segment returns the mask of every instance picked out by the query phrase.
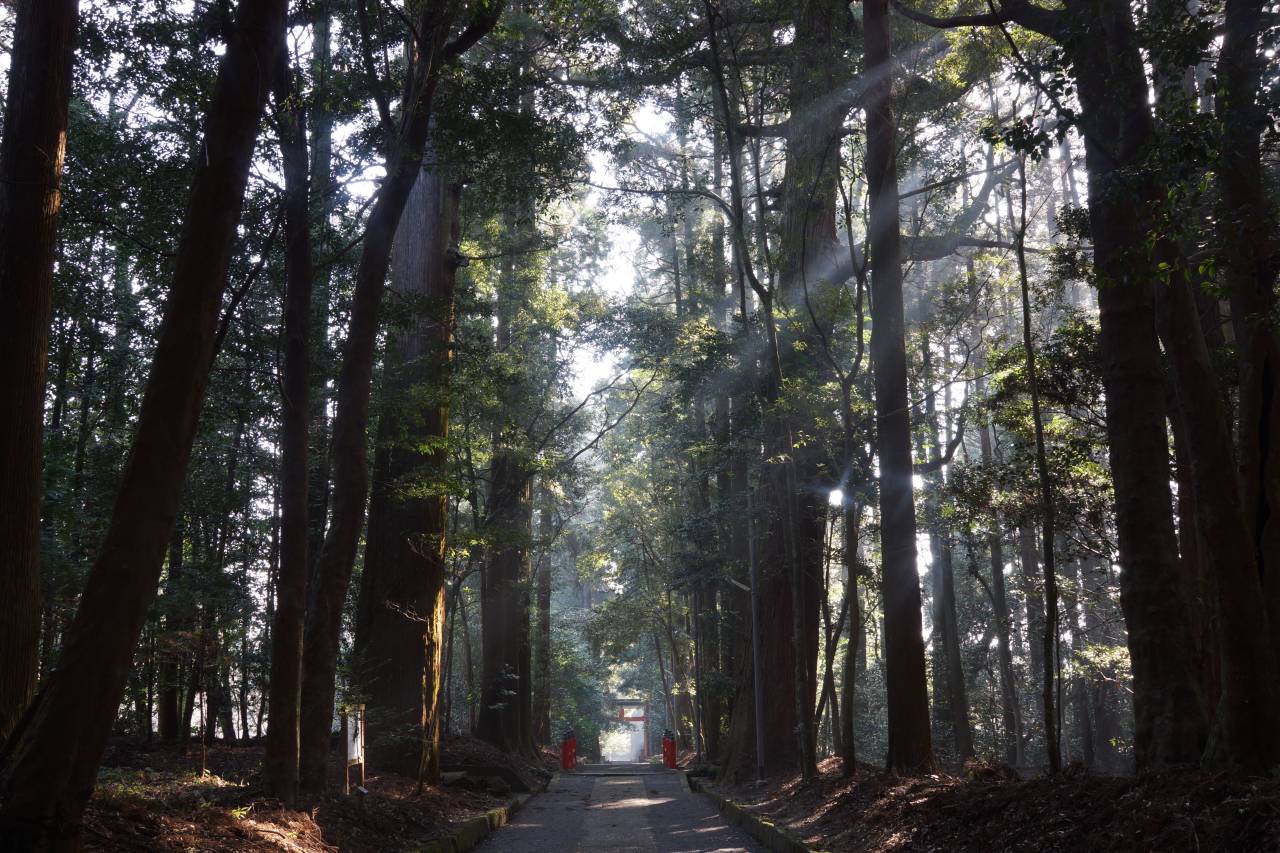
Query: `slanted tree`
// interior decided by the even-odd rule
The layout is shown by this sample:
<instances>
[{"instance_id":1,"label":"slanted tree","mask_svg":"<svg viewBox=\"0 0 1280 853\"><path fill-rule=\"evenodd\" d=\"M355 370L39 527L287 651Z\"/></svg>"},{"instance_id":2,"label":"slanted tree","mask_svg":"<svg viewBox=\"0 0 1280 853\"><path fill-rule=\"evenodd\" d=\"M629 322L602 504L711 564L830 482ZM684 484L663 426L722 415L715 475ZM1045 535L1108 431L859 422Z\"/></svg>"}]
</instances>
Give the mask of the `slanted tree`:
<instances>
[{"instance_id":1,"label":"slanted tree","mask_svg":"<svg viewBox=\"0 0 1280 853\"><path fill-rule=\"evenodd\" d=\"M0 835L22 850L69 850L78 847L81 815L91 791L132 660L132 652L156 589L170 537L214 351L218 315L255 141L282 36L285 0L246 0L239 7L205 117L204 137L196 163L168 298L134 440L106 534L87 580L80 607L66 632L60 663L5 745L0 761Z\"/></svg>"}]
</instances>

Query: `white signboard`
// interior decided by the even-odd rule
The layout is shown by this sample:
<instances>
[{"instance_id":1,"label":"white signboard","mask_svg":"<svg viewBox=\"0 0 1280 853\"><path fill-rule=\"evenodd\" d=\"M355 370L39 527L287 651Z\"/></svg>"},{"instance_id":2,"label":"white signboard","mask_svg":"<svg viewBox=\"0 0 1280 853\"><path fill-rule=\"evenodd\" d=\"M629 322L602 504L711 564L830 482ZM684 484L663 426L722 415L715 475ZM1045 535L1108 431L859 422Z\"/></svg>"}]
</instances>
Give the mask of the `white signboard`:
<instances>
[{"instance_id":1,"label":"white signboard","mask_svg":"<svg viewBox=\"0 0 1280 853\"><path fill-rule=\"evenodd\" d=\"M346 755L348 764L363 763L364 759L363 715L362 708L351 709L346 716Z\"/></svg>"}]
</instances>

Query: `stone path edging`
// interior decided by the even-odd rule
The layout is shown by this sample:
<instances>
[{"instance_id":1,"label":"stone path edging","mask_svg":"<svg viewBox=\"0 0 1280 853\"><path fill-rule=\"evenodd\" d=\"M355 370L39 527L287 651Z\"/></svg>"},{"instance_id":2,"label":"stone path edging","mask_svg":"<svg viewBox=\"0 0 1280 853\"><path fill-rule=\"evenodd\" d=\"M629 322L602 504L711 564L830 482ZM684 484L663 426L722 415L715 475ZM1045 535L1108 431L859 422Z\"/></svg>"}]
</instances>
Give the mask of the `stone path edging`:
<instances>
[{"instance_id":1,"label":"stone path edging","mask_svg":"<svg viewBox=\"0 0 1280 853\"><path fill-rule=\"evenodd\" d=\"M492 832L508 823L513 815L531 799L548 788L560 775L556 772L532 793L515 795L505 806L492 809L483 814L462 822L447 835L434 839L422 846L415 848L413 853L465 853L474 849Z\"/></svg>"},{"instance_id":2,"label":"stone path edging","mask_svg":"<svg viewBox=\"0 0 1280 853\"><path fill-rule=\"evenodd\" d=\"M730 823L740 827L746 831L764 846L775 853L817 853L816 849L809 846L793 834L774 823L757 815L688 778L684 771L680 771L686 785L690 785L692 790L712 800Z\"/></svg>"}]
</instances>

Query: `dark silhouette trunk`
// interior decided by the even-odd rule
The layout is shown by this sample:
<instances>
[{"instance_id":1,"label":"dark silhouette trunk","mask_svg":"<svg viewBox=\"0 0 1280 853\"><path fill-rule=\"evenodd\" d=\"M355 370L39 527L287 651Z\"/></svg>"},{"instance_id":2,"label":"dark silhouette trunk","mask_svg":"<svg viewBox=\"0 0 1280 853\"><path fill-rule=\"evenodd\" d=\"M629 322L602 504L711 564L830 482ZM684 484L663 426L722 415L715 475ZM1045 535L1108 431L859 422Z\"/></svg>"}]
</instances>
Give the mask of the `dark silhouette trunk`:
<instances>
[{"instance_id":1,"label":"dark silhouette trunk","mask_svg":"<svg viewBox=\"0 0 1280 853\"><path fill-rule=\"evenodd\" d=\"M308 448L311 330L313 277L307 149L304 114L285 50L278 61L274 92L277 109L277 124L285 183L285 243L286 287L284 300L283 361L280 442L280 548L274 620L271 626L270 723L265 747L264 772L270 792L288 805L293 803L298 793L298 739L300 707L303 628L305 620L309 522L308 480L309 472Z\"/></svg>"},{"instance_id":2,"label":"dark silhouette trunk","mask_svg":"<svg viewBox=\"0 0 1280 853\"><path fill-rule=\"evenodd\" d=\"M1065 39L1083 108L1089 203L1101 325L1100 345L1112 474L1115 486L1121 593L1134 679L1135 753L1139 768L1193 763L1199 760L1207 735L1207 715L1197 669L1173 525L1162 374L1154 320L1154 288L1150 260L1133 248L1143 246L1146 238L1142 209L1127 183L1126 169L1142 161L1152 137L1146 82L1128 8L1094 1L1087 9L1104 27L1106 37L1082 36Z\"/></svg>"},{"instance_id":3,"label":"dark silhouette trunk","mask_svg":"<svg viewBox=\"0 0 1280 853\"><path fill-rule=\"evenodd\" d=\"M1222 688L1205 757L1206 763L1242 772L1262 773L1280 763L1280 746L1270 734L1280 727L1276 661L1269 633L1257 561L1236 479L1223 473L1233 470L1234 453L1222 392L1210 359L1183 260L1173 256L1170 281L1157 287L1158 325L1169 356L1189 458L1199 535L1203 538L1207 572L1214 578Z\"/></svg>"},{"instance_id":4,"label":"dark silhouette trunk","mask_svg":"<svg viewBox=\"0 0 1280 853\"><path fill-rule=\"evenodd\" d=\"M859 565L858 548L862 507L846 495L843 510L843 535L842 554L846 572L846 594L849 603L848 610L847 639L843 659L840 710L840 733L842 770L845 776L852 776L856 770L857 750L854 729L856 690L856 659L862 628L858 586Z\"/></svg>"},{"instance_id":5,"label":"dark silhouette trunk","mask_svg":"<svg viewBox=\"0 0 1280 853\"><path fill-rule=\"evenodd\" d=\"M328 340L333 267L325 265L313 271L313 291L311 325L311 362L308 499L308 580L317 561L324 540L329 505L330 465L329 455L328 380L333 374L333 359ZM333 134L334 118L329 105L333 98L331 38L332 0L311 3L313 50L313 105L307 117L311 144L310 175L310 194L313 250L326 257L338 250L329 220L336 204L336 194L333 182Z\"/></svg>"},{"instance_id":6,"label":"dark silhouette trunk","mask_svg":"<svg viewBox=\"0 0 1280 853\"><path fill-rule=\"evenodd\" d=\"M1226 0L1224 30L1217 69L1218 92L1214 110L1222 130L1219 168L1215 169L1221 202L1218 227L1225 253L1225 277L1229 289L1233 324L1237 343L1239 377L1238 466L1243 508L1265 599L1274 658L1280 661L1280 338L1273 322L1277 304L1275 289L1280 270L1280 242L1276 235L1276 207L1262 163L1262 134L1268 122L1264 106L1259 103L1262 75L1268 61L1259 51L1259 36L1264 27L1262 0Z\"/></svg>"},{"instance_id":7,"label":"dark silhouette trunk","mask_svg":"<svg viewBox=\"0 0 1280 853\"><path fill-rule=\"evenodd\" d=\"M132 653L156 589L172 529L213 355L219 311L254 145L284 23L284 0L246 0L238 8L208 111L151 372L142 401L135 437L106 534L87 579L80 607L66 632L60 663L4 747L1 775L3 782L0 834L27 850L72 849L78 842L80 821L131 665Z\"/></svg>"},{"instance_id":8,"label":"dark silhouette trunk","mask_svg":"<svg viewBox=\"0 0 1280 853\"><path fill-rule=\"evenodd\" d=\"M42 447L47 359L52 308L54 254L71 82L72 42L77 20L78 0L27 0L17 3L0 156L0 305L0 388L4 388L6 414L0 418L0 508L0 596L8 608L0 629L0 741L10 734L33 696L38 668L40 625L40 518L43 470Z\"/></svg>"},{"instance_id":9,"label":"dark silhouette trunk","mask_svg":"<svg viewBox=\"0 0 1280 853\"><path fill-rule=\"evenodd\" d=\"M166 597L173 595L177 600L170 603L165 619L166 631L162 638L158 671L158 726L160 741L168 743L186 739L189 730L180 728L179 698L182 675L182 662L187 660L190 642L184 635L190 628L190 605L181 598L184 573L184 525L180 512L176 519L168 553L168 577L166 585Z\"/></svg>"}]
</instances>

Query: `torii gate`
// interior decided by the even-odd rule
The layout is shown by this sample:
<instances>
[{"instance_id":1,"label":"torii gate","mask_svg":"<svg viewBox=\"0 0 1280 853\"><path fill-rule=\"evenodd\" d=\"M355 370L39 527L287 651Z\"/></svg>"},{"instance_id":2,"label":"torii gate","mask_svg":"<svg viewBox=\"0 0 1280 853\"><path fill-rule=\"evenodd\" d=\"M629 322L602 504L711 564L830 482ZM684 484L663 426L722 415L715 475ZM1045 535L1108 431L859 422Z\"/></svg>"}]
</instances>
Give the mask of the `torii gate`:
<instances>
[{"instance_id":1,"label":"torii gate","mask_svg":"<svg viewBox=\"0 0 1280 853\"><path fill-rule=\"evenodd\" d=\"M643 734L640 759L645 761L649 756L649 729L647 721L648 715L648 704L646 700L636 699L615 698L611 701L617 708L618 720L628 723L639 723L643 725Z\"/></svg>"}]
</instances>

